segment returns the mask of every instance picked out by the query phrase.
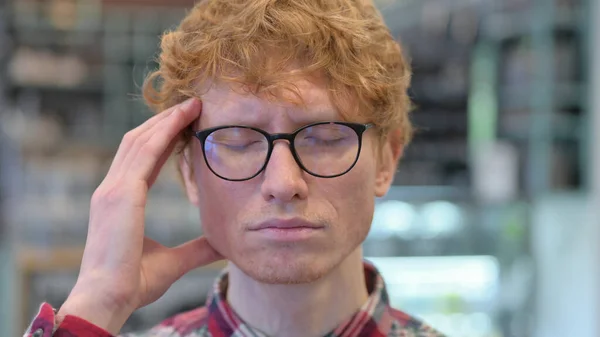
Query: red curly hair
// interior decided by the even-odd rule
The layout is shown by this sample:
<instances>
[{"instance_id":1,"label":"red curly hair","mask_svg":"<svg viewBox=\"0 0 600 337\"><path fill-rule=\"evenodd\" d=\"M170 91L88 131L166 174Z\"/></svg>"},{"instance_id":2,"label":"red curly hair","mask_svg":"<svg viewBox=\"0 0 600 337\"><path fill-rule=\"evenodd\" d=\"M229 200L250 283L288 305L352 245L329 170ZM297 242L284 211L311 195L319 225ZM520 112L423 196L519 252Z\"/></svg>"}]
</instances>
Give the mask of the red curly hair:
<instances>
[{"instance_id":1,"label":"red curly hair","mask_svg":"<svg viewBox=\"0 0 600 337\"><path fill-rule=\"evenodd\" d=\"M192 96L202 99L199 89L203 83L221 82L241 85L247 93L268 95L281 99L282 90L290 92L301 98L293 82L300 77L321 76L325 79L331 100L346 120L361 117L375 124L383 138L393 132L395 141L405 145L411 140L412 126L408 116L411 104L407 92L411 76L410 66L404 57L400 46L394 39L372 2L367 0L205 0L198 3L187 15L175 30L167 32L162 36L158 70L150 74L144 83L143 94L146 102L154 111L159 112ZM188 132L185 142L189 142L190 136Z\"/></svg>"}]
</instances>

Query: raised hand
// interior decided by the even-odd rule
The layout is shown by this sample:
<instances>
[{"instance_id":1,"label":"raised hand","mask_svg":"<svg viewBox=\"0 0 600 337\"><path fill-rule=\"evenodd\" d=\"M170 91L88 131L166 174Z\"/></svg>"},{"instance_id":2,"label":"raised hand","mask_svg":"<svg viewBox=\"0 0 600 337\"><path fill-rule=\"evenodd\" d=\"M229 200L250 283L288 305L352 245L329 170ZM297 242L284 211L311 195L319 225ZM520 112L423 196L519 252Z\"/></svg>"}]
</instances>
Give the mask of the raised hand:
<instances>
[{"instance_id":1,"label":"raised hand","mask_svg":"<svg viewBox=\"0 0 600 337\"><path fill-rule=\"evenodd\" d=\"M195 239L175 248L168 248L144 236L144 216L148 192L177 143L180 132L201 115L201 102L192 98L155 116L125 135L107 175L92 196L88 234L80 271L76 284L58 313L58 319L70 314L84 319L116 335L129 316L138 308L156 301L178 279L192 269L222 259L203 237Z\"/></svg>"}]
</instances>

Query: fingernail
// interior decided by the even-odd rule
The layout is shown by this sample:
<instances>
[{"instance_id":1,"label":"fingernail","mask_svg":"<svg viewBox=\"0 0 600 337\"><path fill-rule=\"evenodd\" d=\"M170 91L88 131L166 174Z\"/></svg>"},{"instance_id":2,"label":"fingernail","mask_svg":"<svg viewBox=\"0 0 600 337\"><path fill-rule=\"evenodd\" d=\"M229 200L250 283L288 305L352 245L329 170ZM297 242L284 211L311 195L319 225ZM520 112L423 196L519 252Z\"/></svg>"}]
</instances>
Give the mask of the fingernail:
<instances>
[{"instance_id":1,"label":"fingernail","mask_svg":"<svg viewBox=\"0 0 600 337\"><path fill-rule=\"evenodd\" d=\"M193 105L195 101L195 99L196 98L192 97L188 99L181 104L181 108L186 110L190 109Z\"/></svg>"}]
</instances>

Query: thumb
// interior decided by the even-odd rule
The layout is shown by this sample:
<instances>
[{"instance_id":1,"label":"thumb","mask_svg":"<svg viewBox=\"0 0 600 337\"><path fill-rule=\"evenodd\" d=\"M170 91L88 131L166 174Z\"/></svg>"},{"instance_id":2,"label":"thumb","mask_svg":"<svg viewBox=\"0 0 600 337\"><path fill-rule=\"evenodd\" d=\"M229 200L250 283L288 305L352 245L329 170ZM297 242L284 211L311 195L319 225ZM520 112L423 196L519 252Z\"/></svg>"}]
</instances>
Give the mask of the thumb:
<instances>
[{"instance_id":1,"label":"thumb","mask_svg":"<svg viewBox=\"0 0 600 337\"><path fill-rule=\"evenodd\" d=\"M196 268L224 259L225 258L211 246L206 237L203 236L187 242L179 246L169 249L172 261L178 261L177 266L178 269L177 274L181 276Z\"/></svg>"}]
</instances>

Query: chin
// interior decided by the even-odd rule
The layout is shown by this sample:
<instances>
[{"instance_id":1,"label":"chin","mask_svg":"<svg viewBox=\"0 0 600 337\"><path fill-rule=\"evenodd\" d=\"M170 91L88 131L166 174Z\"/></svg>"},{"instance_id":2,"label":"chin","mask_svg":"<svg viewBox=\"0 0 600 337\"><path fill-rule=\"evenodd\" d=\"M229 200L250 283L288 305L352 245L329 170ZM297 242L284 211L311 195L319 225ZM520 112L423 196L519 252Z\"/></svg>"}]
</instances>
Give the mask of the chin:
<instances>
[{"instance_id":1,"label":"chin","mask_svg":"<svg viewBox=\"0 0 600 337\"><path fill-rule=\"evenodd\" d=\"M231 260L240 270L253 279L259 282L267 284L303 284L312 283L320 279L329 273L338 266L341 261L333 258L331 253L326 255L301 253L297 254L281 253L265 253L255 257L249 258L246 256L239 259Z\"/></svg>"}]
</instances>

